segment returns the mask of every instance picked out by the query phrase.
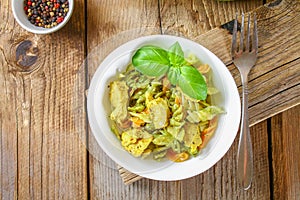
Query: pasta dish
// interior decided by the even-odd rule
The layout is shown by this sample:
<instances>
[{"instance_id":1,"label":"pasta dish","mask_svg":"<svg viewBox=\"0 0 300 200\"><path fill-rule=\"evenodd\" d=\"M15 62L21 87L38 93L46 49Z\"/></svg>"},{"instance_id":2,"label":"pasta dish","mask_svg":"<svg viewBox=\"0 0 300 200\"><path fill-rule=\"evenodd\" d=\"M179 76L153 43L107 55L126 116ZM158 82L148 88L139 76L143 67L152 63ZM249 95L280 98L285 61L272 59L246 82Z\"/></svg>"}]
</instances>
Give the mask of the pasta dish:
<instances>
[{"instance_id":1,"label":"pasta dish","mask_svg":"<svg viewBox=\"0 0 300 200\"><path fill-rule=\"evenodd\" d=\"M152 156L156 160L161 160L166 158L175 162L180 162L188 160L191 157L198 155L205 146L213 134L217 126L218 120L218 115L225 112L221 108L212 104L212 96L219 91L212 86L212 74L210 66L201 62L195 55L191 54L184 61L199 71L203 77L207 85L207 97L203 100L197 100L186 95L178 85L172 85L166 74L155 78L144 74L137 70L131 62L124 72L118 74L115 80L111 82L109 86L110 94L110 100L112 111L109 116L111 123L111 129L116 136L120 141L123 148L134 156L144 158Z\"/></svg>"}]
</instances>

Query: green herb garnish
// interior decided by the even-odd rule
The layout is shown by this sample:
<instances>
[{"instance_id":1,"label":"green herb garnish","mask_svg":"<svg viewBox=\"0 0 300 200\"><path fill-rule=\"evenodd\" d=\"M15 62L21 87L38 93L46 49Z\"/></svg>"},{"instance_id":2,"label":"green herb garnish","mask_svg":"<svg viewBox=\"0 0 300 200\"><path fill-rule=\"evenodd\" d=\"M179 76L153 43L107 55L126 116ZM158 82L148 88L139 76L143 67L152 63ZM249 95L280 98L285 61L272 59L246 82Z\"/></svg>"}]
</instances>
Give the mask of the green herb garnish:
<instances>
[{"instance_id":1,"label":"green herb garnish","mask_svg":"<svg viewBox=\"0 0 300 200\"><path fill-rule=\"evenodd\" d=\"M201 100L205 100L207 97L207 86L204 78L202 74L195 68L187 63L184 57L184 53L179 43L175 42L169 49L170 50L165 50L159 47L147 45L140 48L136 52L132 58L132 62L135 68L140 72L148 76L158 77L166 74L169 80L173 85L177 85L181 88L182 92L194 99Z\"/></svg>"}]
</instances>

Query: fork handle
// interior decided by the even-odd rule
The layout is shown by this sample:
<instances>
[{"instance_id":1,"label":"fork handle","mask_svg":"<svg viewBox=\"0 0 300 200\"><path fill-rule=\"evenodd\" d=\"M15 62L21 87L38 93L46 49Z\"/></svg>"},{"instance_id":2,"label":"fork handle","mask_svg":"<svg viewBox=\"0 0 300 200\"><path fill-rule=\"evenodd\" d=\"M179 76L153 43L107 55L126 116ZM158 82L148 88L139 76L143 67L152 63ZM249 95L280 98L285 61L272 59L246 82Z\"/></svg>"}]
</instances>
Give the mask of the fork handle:
<instances>
[{"instance_id":1,"label":"fork handle","mask_svg":"<svg viewBox=\"0 0 300 200\"><path fill-rule=\"evenodd\" d=\"M248 91L247 76L244 76L244 79L242 76L242 83L243 87L242 96L242 115L240 131L240 135L238 148L237 163L237 170L239 183L242 187L245 190L249 189L251 185L253 173L253 154L251 141L249 125L248 108Z\"/></svg>"}]
</instances>

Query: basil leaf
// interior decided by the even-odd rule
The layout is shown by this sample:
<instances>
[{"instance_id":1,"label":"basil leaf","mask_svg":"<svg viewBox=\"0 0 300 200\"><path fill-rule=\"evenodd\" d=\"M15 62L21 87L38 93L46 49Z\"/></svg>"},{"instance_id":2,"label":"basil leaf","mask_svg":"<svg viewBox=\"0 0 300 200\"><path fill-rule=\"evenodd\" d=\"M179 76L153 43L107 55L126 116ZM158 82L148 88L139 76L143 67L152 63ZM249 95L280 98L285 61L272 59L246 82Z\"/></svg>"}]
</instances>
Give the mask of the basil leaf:
<instances>
[{"instance_id":1,"label":"basil leaf","mask_svg":"<svg viewBox=\"0 0 300 200\"><path fill-rule=\"evenodd\" d=\"M191 66L185 65L180 68L180 72L181 72L178 80L178 84L181 89L184 93L192 98L199 100L205 100L207 96L207 86L204 78L200 72L195 68Z\"/></svg>"},{"instance_id":2,"label":"basil leaf","mask_svg":"<svg viewBox=\"0 0 300 200\"><path fill-rule=\"evenodd\" d=\"M169 80L171 84L176 85L178 81L178 77L180 76L180 69L177 67L170 67L167 75L168 79Z\"/></svg>"},{"instance_id":3,"label":"basil leaf","mask_svg":"<svg viewBox=\"0 0 300 200\"><path fill-rule=\"evenodd\" d=\"M184 57L184 53L179 43L177 42L173 44L169 49L168 54L171 66L178 67L179 67L184 64L185 60Z\"/></svg>"},{"instance_id":4,"label":"basil leaf","mask_svg":"<svg viewBox=\"0 0 300 200\"><path fill-rule=\"evenodd\" d=\"M144 46L139 49L135 53L132 58L132 62L136 69L145 75L158 77L163 75L168 71L170 63L168 58L168 54L167 51L159 47L153 46Z\"/></svg>"},{"instance_id":5,"label":"basil leaf","mask_svg":"<svg viewBox=\"0 0 300 200\"><path fill-rule=\"evenodd\" d=\"M166 74L170 82L174 85L178 85L184 93L192 98L199 100L205 100L207 96L207 86L204 78L200 72L192 66L186 65L186 63L182 49L178 42L176 42L170 47L168 51L156 46L144 46L139 49L135 53L132 58L132 63L136 69L145 75L158 77Z\"/></svg>"}]
</instances>

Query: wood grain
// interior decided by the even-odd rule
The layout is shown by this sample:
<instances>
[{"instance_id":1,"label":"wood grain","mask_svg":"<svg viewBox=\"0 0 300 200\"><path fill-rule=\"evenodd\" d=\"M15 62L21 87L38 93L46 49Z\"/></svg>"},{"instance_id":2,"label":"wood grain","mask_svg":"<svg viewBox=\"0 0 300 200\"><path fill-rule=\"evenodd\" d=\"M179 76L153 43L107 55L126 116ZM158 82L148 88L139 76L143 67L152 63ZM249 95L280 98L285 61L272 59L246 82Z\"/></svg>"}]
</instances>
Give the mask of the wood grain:
<instances>
[{"instance_id":1,"label":"wood grain","mask_svg":"<svg viewBox=\"0 0 300 200\"><path fill-rule=\"evenodd\" d=\"M271 137L272 141L272 171L273 179L274 199L284 199L295 200L299 198L300 194L300 162L298 158L300 153L300 146L299 142L293 142L300 140L300 106L295 107L295 108L282 113L272 118L271 122L272 124L272 133Z\"/></svg>"},{"instance_id":2,"label":"wood grain","mask_svg":"<svg viewBox=\"0 0 300 200\"><path fill-rule=\"evenodd\" d=\"M262 5L262 1L260 0L245 1L225 2L202 0L183 1L171 0L163 0L159 1L160 5L161 27L164 34L173 34L181 36L188 38L194 38L227 22L233 19L236 13L247 12L256 8Z\"/></svg>"},{"instance_id":3,"label":"wood grain","mask_svg":"<svg viewBox=\"0 0 300 200\"><path fill-rule=\"evenodd\" d=\"M62 30L49 35L34 35L23 30L13 18L9 0L5 0L0 2L0 173L0 199L260 199L297 199L300 194L299 162L296 157L299 153L299 106L294 107L300 103L299 96L299 51L299 0L266 0L221 2L213 0L141 0L133 1L110 0L77 0L72 18ZM88 128L85 105L85 92L92 77L99 64L105 56L122 43L143 35L158 34L169 34L182 36L198 42L209 49L222 59L232 74L240 90L240 82L238 70L232 65L230 54L231 35L221 25L233 19L236 12L247 12L254 9L258 16L260 57L256 66L250 73L250 95L251 135L253 143L255 166L255 175L252 188L246 192L239 189L236 182L236 164L235 159L238 142L237 138L228 152L214 167L199 175L185 180L167 182L144 179L118 167L101 149ZM257 9L264 1L269 3ZM266 121L269 116L274 116Z\"/></svg>"},{"instance_id":4,"label":"wood grain","mask_svg":"<svg viewBox=\"0 0 300 200\"><path fill-rule=\"evenodd\" d=\"M74 14L71 21L61 31L48 35L35 35L22 30L13 18L9 1L1 1L0 13L5 21L1 21L0 32L0 80L1 90L0 94L1 104L0 110L1 164L1 199L73 199L79 196L87 197L87 171L86 150L77 136L78 132L84 132L85 126L79 127L73 121L71 104L76 71L84 59L84 24L80 24L84 19L84 1L76 2ZM83 120L85 115L82 115Z\"/></svg>"}]
</instances>

